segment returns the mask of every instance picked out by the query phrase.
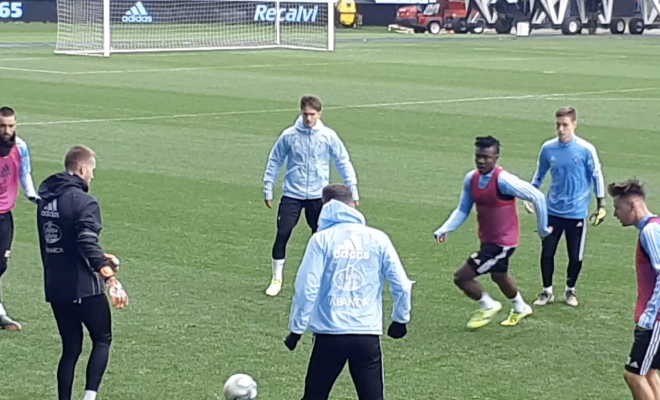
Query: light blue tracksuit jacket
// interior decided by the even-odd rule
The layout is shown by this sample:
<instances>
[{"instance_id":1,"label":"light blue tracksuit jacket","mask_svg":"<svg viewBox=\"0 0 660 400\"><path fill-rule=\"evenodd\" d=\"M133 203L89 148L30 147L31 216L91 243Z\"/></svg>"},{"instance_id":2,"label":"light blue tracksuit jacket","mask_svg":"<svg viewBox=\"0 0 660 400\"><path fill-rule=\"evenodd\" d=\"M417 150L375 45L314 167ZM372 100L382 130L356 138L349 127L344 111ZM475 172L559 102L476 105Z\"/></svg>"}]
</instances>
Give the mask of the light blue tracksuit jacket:
<instances>
[{"instance_id":1,"label":"light blue tracksuit jacket","mask_svg":"<svg viewBox=\"0 0 660 400\"><path fill-rule=\"evenodd\" d=\"M319 220L319 230L309 240L301 265L298 270L289 325L290 332L302 334L308 329L315 334L350 334L383 335L383 314L382 295L386 280L389 284L394 301L391 320L401 323L409 323L411 316L411 296L413 281L409 280L397 253L388 235L377 229L366 226L365 219L359 211L339 201L331 200L322 209Z\"/></svg>"},{"instance_id":2,"label":"light blue tracksuit jacket","mask_svg":"<svg viewBox=\"0 0 660 400\"><path fill-rule=\"evenodd\" d=\"M334 130L325 126L319 118L314 127L309 128L304 125L302 116L299 116L294 125L284 130L277 140L270 153L264 176L264 192L266 200L273 200L273 184L277 181L282 165L286 162L286 168L283 186L282 195L299 200L316 199L321 199L323 188L329 184L330 176L330 159L332 159L345 184L351 188L354 201L359 199L356 174L348 153L342 141Z\"/></svg>"}]
</instances>

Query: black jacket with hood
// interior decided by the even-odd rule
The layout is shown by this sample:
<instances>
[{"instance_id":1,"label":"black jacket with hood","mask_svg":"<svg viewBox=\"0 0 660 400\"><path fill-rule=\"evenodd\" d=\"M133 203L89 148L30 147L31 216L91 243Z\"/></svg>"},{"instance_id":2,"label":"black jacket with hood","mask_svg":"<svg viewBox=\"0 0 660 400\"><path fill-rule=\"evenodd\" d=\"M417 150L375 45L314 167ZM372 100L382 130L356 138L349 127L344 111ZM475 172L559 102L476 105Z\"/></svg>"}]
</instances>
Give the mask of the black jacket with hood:
<instances>
[{"instance_id":1,"label":"black jacket with hood","mask_svg":"<svg viewBox=\"0 0 660 400\"><path fill-rule=\"evenodd\" d=\"M50 176L41 183L38 191L40 198L37 209L37 221L41 254L44 271L45 297L48 303L68 303L78 301L83 298L103 294L105 290L105 283L97 271L107 263L103 250L99 243L99 236L103 227L98 203L95 197L88 193L88 184L76 175L63 172Z\"/></svg>"}]
</instances>

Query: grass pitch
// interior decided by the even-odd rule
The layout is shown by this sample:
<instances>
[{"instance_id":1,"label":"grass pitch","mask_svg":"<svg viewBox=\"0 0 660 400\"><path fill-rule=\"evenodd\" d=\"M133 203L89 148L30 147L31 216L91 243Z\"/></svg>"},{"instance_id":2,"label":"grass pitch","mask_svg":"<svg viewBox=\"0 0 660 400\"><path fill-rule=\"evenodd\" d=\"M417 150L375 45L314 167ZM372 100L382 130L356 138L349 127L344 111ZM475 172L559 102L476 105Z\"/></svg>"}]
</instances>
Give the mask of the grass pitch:
<instances>
[{"instance_id":1,"label":"grass pitch","mask_svg":"<svg viewBox=\"0 0 660 400\"><path fill-rule=\"evenodd\" d=\"M651 208L659 210L660 175L656 170L660 96L659 45L655 39L623 37L553 37L520 39L490 36L411 39L378 31L339 32L336 52L328 54L297 51L265 51L119 55L107 59L51 55L55 29L51 25L0 25L0 42L27 44L0 48L0 102L17 108L20 121L19 133L31 146L35 182L60 170L66 149L82 142L98 151L98 171L91 191L100 198L105 226L102 241L106 250L122 257L121 279L132 298L128 310L114 313L114 346L99 400L221 399L222 383L231 373L244 372L255 376L264 400L300 399L312 338L307 334L292 354L284 346L295 272L310 233L302 220L290 242L283 294L273 299L263 295L270 278L270 251L275 232L275 212L263 205L262 176L269 150L282 129L294 122L301 94L316 93L325 102L324 121L337 130L350 151L361 184L361 209L370 224L390 233L411 278L417 281L413 296L413 318L406 340L383 339L388 399L440 400L462 399L618 400L629 396L621 375L632 341L635 283L633 258L636 230L620 228L607 201L609 216L602 226L589 228L583 270L578 286L580 305L576 310L559 302L536 311L518 327L500 327L509 305L492 324L472 333L464 327L475 305L453 286L452 273L477 247L474 215L440 247L431 235L457 204L463 176L473 165L473 137L490 133L503 141L501 166L530 180L541 142L554 136L554 109L573 104L579 110L579 134L598 146L606 182L637 176L649 185ZM43 296L34 207L21 197L15 215L17 231L9 270L2 284L9 313L25 325L22 334L0 333L2 399L25 400L55 398L55 371L60 349L55 323ZM538 239L533 218L520 205L523 235L510 267L526 300L532 302L541 288ZM348 374L342 375L330 397L334 400L356 398ZM566 265L564 242L558 250L555 291L563 290ZM90 348L87 338L76 381L76 395L82 397L85 363ZM500 301L506 300L486 277L484 287ZM386 292L385 323L389 323L391 300Z\"/></svg>"}]
</instances>

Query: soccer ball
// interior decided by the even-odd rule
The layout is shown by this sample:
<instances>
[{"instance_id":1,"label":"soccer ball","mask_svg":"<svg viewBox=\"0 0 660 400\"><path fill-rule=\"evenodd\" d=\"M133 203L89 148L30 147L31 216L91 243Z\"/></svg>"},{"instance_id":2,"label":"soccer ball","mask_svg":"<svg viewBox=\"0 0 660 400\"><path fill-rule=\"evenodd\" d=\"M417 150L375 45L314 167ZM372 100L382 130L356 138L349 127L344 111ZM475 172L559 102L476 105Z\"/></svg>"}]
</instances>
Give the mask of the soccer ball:
<instances>
[{"instance_id":1,"label":"soccer ball","mask_svg":"<svg viewBox=\"0 0 660 400\"><path fill-rule=\"evenodd\" d=\"M253 400L257 398L258 391L256 382L250 375L244 374L234 374L228 378L224 385L224 395L226 400Z\"/></svg>"}]
</instances>

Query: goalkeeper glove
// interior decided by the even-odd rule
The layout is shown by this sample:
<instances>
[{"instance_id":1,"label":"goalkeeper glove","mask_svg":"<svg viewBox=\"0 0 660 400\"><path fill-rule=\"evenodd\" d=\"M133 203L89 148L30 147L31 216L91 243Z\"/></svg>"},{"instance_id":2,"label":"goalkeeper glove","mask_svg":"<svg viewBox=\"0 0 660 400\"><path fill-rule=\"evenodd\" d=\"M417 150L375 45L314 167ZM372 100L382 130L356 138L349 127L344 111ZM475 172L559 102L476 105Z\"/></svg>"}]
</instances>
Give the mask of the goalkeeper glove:
<instances>
[{"instance_id":1,"label":"goalkeeper glove","mask_svg":"<svg viewBox=\"0 0 660 400\"><path fill-rule=\"evenodd\" d=\"M594 226L596 226L602 223L605 218L607 214L606 210L603 203L603 199L598 199L598 202L597 209L590 215L589 220Z\"/></svg>"},{"instance_id":2,"label":"goalkeeper glove","mask_svg":"<svg viewBox=\"0 0 660 400\"><path fill-rule=\"evenodd\" d=\"M105 266L99 269L99 273L103 278L108 288L108 292L111 298L112 303L114 307L119 309L124 308L129 305L129 299L127 293L120 282L116 279L115 274L115 270L110 266Z\"/></svg>"},{"instance_id":3,"label":"goalkeeper glove","mask_svg":"<svg viewBox=\"0 0 660 400\"><path fill-rule=\"evenodd\" d=\"M301 335L292 332L285 338L284 342L285 346L291 351L293 351L297 345L297 344L301 337Z\"/></svg>"},{"instance_id":4,"label":"goalkeeper glove","mask_svg":"<svg viewBox=\"0 0 660 400\"><path fill-rule=\"evenodd\" d=\"M395 339L399 339L404 337L407 333L407 328L406 324L402 323L395 322L393 321L390 325L387 332L388 336L389 336Z\"/></svg>"}]
</instances>

